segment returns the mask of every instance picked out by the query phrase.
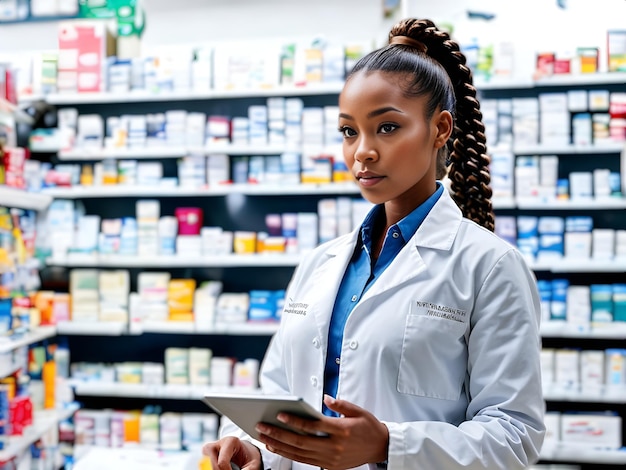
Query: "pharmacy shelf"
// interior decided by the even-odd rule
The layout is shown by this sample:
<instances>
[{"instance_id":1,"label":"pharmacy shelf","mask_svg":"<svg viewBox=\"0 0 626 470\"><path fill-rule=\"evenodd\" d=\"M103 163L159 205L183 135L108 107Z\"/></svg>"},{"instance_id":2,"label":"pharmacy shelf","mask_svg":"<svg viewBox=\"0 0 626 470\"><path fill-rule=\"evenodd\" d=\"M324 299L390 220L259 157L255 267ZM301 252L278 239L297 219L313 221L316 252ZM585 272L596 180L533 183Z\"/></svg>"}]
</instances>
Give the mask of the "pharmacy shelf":
<instances>
[{"instance_id":1,"label":"pharmacy shelf","mask_svg":"<svg viewBox=\"0 0 626 470\"><path fill-rule=\"evenodd\" d=\"M544 199L538 198L515 198L515 206L520 209L549 210L605 210L626 209L626 198L618 197L604 197L600 198L579 199L569 200Z\"/></svg>"},{"instance_id":2,"label":"pharmacy shelf","mask_svg":"<svg viewBox=\"0 0 626 470\"><path fill-rule=\"evenodd\" d=\"M45 188L42 193L56 199L112 198L133 197L213 197L226 196L232 194L277 196L290 195L310 195L331 194L360 195L359 188L352 181L343 183L315 184L310 183L290 185L284 184L237 184L221 185L209 188L197 188L119 185L59 187L51 188ZM516 208L545 209L611 209L626 208L626 199L616 198L585 201L558 201L544 202L532 198L516 199L509 197L494 197L492 201L494 209L512 209Z\"/></svg>"},{"instance_id":3,"label":"pharmacy shelf","mask_svg":"<svg viewBox=\"0 0 626 470\"><path fill-rule=\"evenodd\" d=\"M148 197L216 197L234 194L279 196L288 195L318 195L323 194L327 195L340 194L355 195L359 194L359 189L353 182L345 183L276 185L264 184L237 184L223 185L207 188L198 188L122 185L86 186L46 188L43 193L56 199L116 198L131 197L143 198Z\"/></svg>"},{"instance_id":4,"label":"pharmacy shelf","mask_svg":"<svg viewBox=\"0 0 626 470\"><path fill-rule=\"evenodd\" d=\"M512 209L516 208L516 203L514 197L496 196L492 197L492 205L494 209Z\"/></svg>"},{"instance_id":5,"label":"pharmacy shelf","mask_svg":"<svg viewBox=\"0 0 626 470\"><path fill-rule=\"evenodd\" d=\"M89 161L94 160L100 160L112 158L115 159L149 159L180 158L189 154L185 147L169 147L164 145L153 148L149 147L133 149L119 148L110 149L96 148L80 148L59 151L57 155L60 160L68 161L85 160Z\"/></svg>"},{"instance_id":6,"label":"pharmacy shelf","mask_svg":"<svg viewBox=\"0 0 626 470\"><path fill-rule=\"evenodd\" d=\"M232 267L296 267L302 256L298 254L254 254L238 255L232 254L230 255L202 256L189 257L177 256L161 256L87 255L73 255L63 258L48 258L45 263L49 266L72 267L99 267L144 268L155 267L163 269L181 267L221 267L225 268Z\"/></svg>"},{"instance_id":7,"label":"pharmacy shelf","mask_svg":"<svg viewBox=\"0 0 626 470\"><path fill-rule=\"evenodd\" d=\"M46 209L52 201L52 196L44 194L28 192L22 189L14 188L0 184L0 206L14 208L40 211Z\"/></svg>"},{"instance_id":8,"label":"pharmacy shelf","mask_svg":"<svg viewBox=\"0 0 626 470\"><path fill-rule=\"evenodd\" d=\"M535 271L544 271L556 273L619 273L626 272L626 260L605 260L556 258L558 259L552 259L529 262L528 264L531 269Z\"/></svg>"},{"instance_id":9,"label":"pharmacy shelf","mask_svg":"<svg viewBox=\"0 0 626 470\"><path fill-rule=\"evenodd\" d=\"M75 411L75 409L70 409L66 410L50 410L36 411L33 420L33 424L25 429L23 435L9 437L8 443L3 450L0 450L0 461L7 461L19 455L27 449L38 440L62 421L71 416Z\"/></svg>"},{"instance_id":10,"label":"pharmacy shelf","mask_svg":"<svg viewBox=\"0 0 626 470\"><path fill-rule=\"evenodd\" d=\"M210 328L198 328L193 322L175 321L155 321L133 322L129 325L121 322L100 322L94 321L90 322L70 321L68 322L58 322L57 327L57 335L92 335L103 336L140 335L146 333L168 334L211 335L256 336L273 335L278 329L278 322L221 323L216 324Z\"/></svg>"},{"instance_id":11,"label":"pharmacy shelf","mask_svg":"<svg viewBox=\"0 0 626 470\"><path fill-rule=\"evenodd\" d=\"M32 344L56 336L56 328L53 326L43 326L18 336L6 337L0 337L0 354L7 353L15 349Z\"/></svg>"},{"instance_id":12,"label":"pharmacy shelf","mask_svg":"<svg viewBox=\"0 0 626 470\"><path fill-rule=\"evenodd\" d=\"M542 87L583 86L610 84L626 84L626 73L616 72L610 73L570 74L557 74L534 80L532 78L524 79L513 79L509 77L492 77L488 79L477 77L474 82L475 86L480 90L493 90L522 89Z\"/></svg>"},{"instance_id":13,"label":"pharmacy shelf","mask_svg":"<svg viewBox=\"0 0 626 470\"><path fill-rule=\"evenodd\" d=\"M217 323L214 327L212 331L215 334L251 336L258 335L272 335L278 330L279 324L278 322L248 322L246 323Z\"/></svg>"},{"instance_id":14,"label":"pharmacy shelf","mask_svg":"<svg viewBox=\"0 0 626 470\"><path fill-rule=\"evenodd\" d=\"M543 394L545 400L549 401L572 402L589 403L626 404L626 385L612 390L570 390L546 389Z\"/></svg>"},{"instance_id":15,"label":"pharmacy shelf","mask_svg":"<svg viewBox=\"0 0 626 470\"><path fill-rule=\"evenodd\" d=\"M537 87L552 86L596 85L611 84L626 84L626 73L618 72L608 72L603 73L579 74L556 74L551 76L538 79L534 81L533 86Z\"/></svg>"},{"instance_id":16,"label":"pharmacy shelf","mask_svg":"<svg viewBox=\"0 0 626 470\"><path fill-rule=\"evenodd\" d=\"M0 98L0 114L9 114L13 116L16 122L32 125L34 121L32 117L20 109L14 104L1 97Z\"/></svg>"},{"instance_id":17,"label":"pharmacy shelf","mask_svg":"<svg viewBox=\"0 0 626 470\"><path fill-rule=\"evenodd\" d=\"M129 334L157 333L164 334L188 334L211 335L226 335L259 336L272 335L278 330L278 322L260 322L234 323L219 323L210 328L197 328L194 322L161 321L146 321L142 322L134 322L130 325Z\"/></svg>"},{"instance_id":18,"label":"pharmacy shelf","mask_svg":"<svg viewBox=\"0 0 626 470\"><path fill-rule=\"evenodd\" d=\"M259 97L288 96L308 96L338 94L343 87L343 82L311 84L306 86L282 86L271 88L258 88L227 90L187 91L154 93L144 90L125 93L56 93L48 94L45 98L48 103L56 105L67 105L111 103L154 102L189 101Z\"/></svg>"},{"instance_id":19,"label":"pharmacy shelf","mask_svg":"<svg viewBox=\"0 0 626 470\"><path fill-rule=\"evenodd\" d=\"M46 266L73 267L102 267L143 268L156 267L160 268L193 267L220 267L224 268L235 267L295 267L301 259L301 254L236 254L192 257L182 256L162 256L102 255L91 255L73 254L66 257L60 258L46 258ZM535 271L546 271L558 273L626 272L626 260L617 260L609 261L585 259L561 259L528 262L529 267Z\"/></svg>"},{"instance_id":20,"label":"pharmacy shelf","mask_svg":"<svg viewBox=\"0 0 626 470\"><path fill-rule=\"evenodd\" d=\"M58 153L58 158L65 161L92 160L101 160L109 158L118 159L156 159L179 158L188 155L212 155L216 154L239 155L278 155L287 151L288 147L284 145L269 144L265 145L236 145L234 144L214 145L202 147L187 147L169 146L165 145L156 147L134 148L78 148L70 150L63 150Z\"/></svg>"},{"instance_id":21,"label":"pharmacy shelf","mask_svg":"<svg viewBox=\"0 0 626 470\"><path fill-rule=\"evenodd\" d=\"M618 153L625 149L626 143L617 141L600 145L579 146L571 145L554 146L546 145L532 145L524 146L520 145L513 148L513 153L517 155L557 154L558 155L586 155L593 154Z\"/></svg>"},{"instance_id":22,"label":"pharmacy shelf","mask_svg":"<svg viewBox=\"0 0 626 470\"><path fill-rule=\"evenodd\" d=\"M135 398L187 399L192 400L200 399L208 392L261 393L248 387L214 387L209 385L195 384L154 384L84 381L74 379L70 379L69 384L73 387L75 395Z\"/></svg>"},{"instance_id":23,"label":"pharmacy shelf","mask_svg":"<svg viewBox=\"0 0 626 470\"><path fill-rule=\"evenodd\" d=\"M56 327L58 335L86 335L109 336L119 336L126 333L128 329L128 326L126 322L103 321L62 321L57 323ZM74 313L75 317L80 314Z\"/></svg>"},{"instance_id":24,"label":"pharmacy shelf","mask_svg":"<svg viewBox=\"0 0 626 470\"><path fill-rule=\"evenodd\" d=\"M114 448L80 445L74 446L74 454L76 461L72 468L76 470L109 470L113 467L117 470L196 470L200 468L200 460L202 453L200 449L190 450L175 450L151 448L137 444L125 444L124 447Z\"/></svg>"},{"instance_id":25,"label":"pharmacy shelf","mask_svg":"<svg viewBox=\"0 0 626 470\"><path fill-rule=\"evenodd\" d=\"M560 443L556 444L543 445L539 459L554 462L567 462L614 465L626 465L626 451L624 448L616 450L602 449L597 449L585 444L577 443L567 444Z\"/></svg>"},{"instance_id":26,"label":"pharmacy shelf","mask_svg":"<svg viewBox=\"0 0 626 470\"><path fill-rule=\"evenodd\" d=\"M17 372L21 368L11 363L7 363L9 364L4 363L6 364L0 364L0 379L10 376Z\"/></svg>"},{"instance_id":27,"label":"pharmacy shelf","mask_svg":"<svg viewBox=\"0 0 626 470\"><path fill-rule=\"evenodd\" d=\"M540 329L542 337L547 338L572 338L595 339L626 339L626 322L612 322L594 325L589 327L585 327L569 324L565 321L549 321L542 323Z\"/></svg>"},{"instance_id":28,"label":"pharmacy shelf","mask_svg":"<svg viewBox=\"0 0 626 470\"><path fill-rule=\"evenodd\" d=\"M176 334L205 334L208 332L198 330L194 322L184 321L143 321L141 322L132 322L129 327L129 334L134 335L139 335L145 333Z\"/></svg>"},{"instance_id":29,"label":"pharmacy shelf","mask_svg":"<svg viewBox=\"0 0 626 470\"><path fill-rule=\"evenodd\" d=\"M223 90L165 92L134 91L126 93L54 93L39 97L20 97L20 102L29 102L36 98L42 98L51 104L61 104L65 105L82 104L117 103L172 101L187 101L282 96L309 96L335 94L339 94L343 88L344 82L336 82L311 84L303 86L279 86L271 88L259 88ZM497 77L486 80L477 78L474 83L479 90L515 89L539 87L608 84L619 84L626 83L626 73L598 73L596 74L564 75L557 75L536 80L528 79L523 80Z\"/></svg>"}]
</instances>

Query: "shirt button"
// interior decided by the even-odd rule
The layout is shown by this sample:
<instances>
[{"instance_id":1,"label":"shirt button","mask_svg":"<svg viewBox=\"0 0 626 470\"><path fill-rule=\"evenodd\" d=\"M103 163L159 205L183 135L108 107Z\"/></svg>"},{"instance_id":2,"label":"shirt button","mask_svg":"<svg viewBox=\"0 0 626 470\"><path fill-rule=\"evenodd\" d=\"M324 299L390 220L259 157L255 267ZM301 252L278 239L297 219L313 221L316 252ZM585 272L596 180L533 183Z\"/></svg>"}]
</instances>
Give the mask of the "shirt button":
<instances>
[{"instance_id":1,"label":"shirt button","mask_svg":"<svg viewBox=\"0 0 626 470\"><path fill-rule=\"evenodd\" d=\"M311 384L313 387L317 387L318 383L318 381L317 377L313 376L310 379Z\"/></svg>"},{"instance_id":2,"label":"shirt button","mask_svg":"<svg viewBox=\"0 0 626 470\"><path fill-rule=\"evenodd\" d=\"M341 362L339 357L338 356L335 360L335 363L338 365L340 365L340 361Z\"/></svg>"},{"instance_id":3,"label":"shirt button","mask_svg":"<svg viewBox=\"0 0 626 470\"><path fill-rule=\"evenodd\" d=\"M399 237L399 233L397 232L393 232L392 237L397 239Z\"/></svg>"},{"instance_id":4,"label":"shirt button","mask_svg":"<svg viewBox=\"0 0 626 470\"><path fill-rule=\"evenodd\" d=\"M350 349L354 350L357 349L358 345L358 341L356 340L351 340L349 343L349 345Z\"/></svg>"},{"instance_id":5,"label":"shirt button","mask_svg":"<svg viewBox=\"0 0 626 470\"><path fill-rule=\"evenodd\" d=\"M351 299L353 301L351 302L356 302L358 298L356 295L353 295Z\"/></svg>"},{"instance_id":6,"label":"shirt button","mask_svg":"<svg viewBox=\"0 0 626 470\"><path fill-rule=\"evenodd\" d=\"M314 338L312 341L312 343L316 349L319 349L321 345L320 340L318 338Z\"/></svg>"}]
</instances>

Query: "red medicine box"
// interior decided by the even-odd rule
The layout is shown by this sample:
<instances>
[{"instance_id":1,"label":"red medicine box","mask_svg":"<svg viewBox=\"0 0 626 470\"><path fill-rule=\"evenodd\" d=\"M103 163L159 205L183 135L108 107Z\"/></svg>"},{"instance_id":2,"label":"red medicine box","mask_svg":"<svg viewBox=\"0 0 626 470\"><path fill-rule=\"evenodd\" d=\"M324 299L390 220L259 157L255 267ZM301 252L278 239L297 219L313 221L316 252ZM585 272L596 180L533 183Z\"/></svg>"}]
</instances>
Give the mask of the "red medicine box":
<instances>
[{"instance_id":1,"label":"red medicine box","mask_svg":"<svg viewBox=\"0 0 626 470\"><path fill-rule=\"evenodd\" d=\"M107 90L107 58L115 55L116 45L115 38L111 28L111 23L107 21L78 21L67 21L59 23L59 38L58 82L59 92L102 92Z\"/></svg>"}]
</instances>

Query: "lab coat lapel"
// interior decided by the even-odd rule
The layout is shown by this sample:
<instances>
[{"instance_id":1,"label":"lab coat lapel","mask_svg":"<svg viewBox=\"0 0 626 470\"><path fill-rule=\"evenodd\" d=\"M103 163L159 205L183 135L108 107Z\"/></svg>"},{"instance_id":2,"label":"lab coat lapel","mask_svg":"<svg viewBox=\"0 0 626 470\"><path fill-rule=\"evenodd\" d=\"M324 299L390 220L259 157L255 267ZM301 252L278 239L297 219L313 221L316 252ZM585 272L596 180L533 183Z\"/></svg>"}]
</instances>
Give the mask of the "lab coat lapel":
<instances>
[{"instance_id":1,"label":"lab coat lapel","mask_svg":"<svg viewBox=\"0 0 626 470\"><path fill-rule=\"evenodd\" d=\"M322 333L327 332L337 293L348 264L353 254L360 228L355 230L347 237L343 243L333 246L319 256L326 257L314 271L311 276L311 284L314 288L315 292L314 313L318 327Z\"/></svg>"},{"instance_id":2,"label":"lab coat lapel","mask_svg":"<svg viewBox=\"0 0 626 470\"><path fill-rule=\"evenodd\" d=\"M460 210L447 191L444 191L438 201L410 240L363 297L362 301L412 280L417 277L428 267L420 253L420 249L450 250L453 242L458 232L462 217Z\"/></svg>"}]
</instances>

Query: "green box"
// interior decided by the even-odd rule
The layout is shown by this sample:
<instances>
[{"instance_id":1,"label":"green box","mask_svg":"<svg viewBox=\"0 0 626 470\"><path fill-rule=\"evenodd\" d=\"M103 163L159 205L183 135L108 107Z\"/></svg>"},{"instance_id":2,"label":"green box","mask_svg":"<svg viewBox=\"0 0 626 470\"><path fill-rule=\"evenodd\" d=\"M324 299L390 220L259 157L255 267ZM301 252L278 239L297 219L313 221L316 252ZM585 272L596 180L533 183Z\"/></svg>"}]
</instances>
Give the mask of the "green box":
<instances>
[{"instance_id":1,"label":"green box","mask_svg":"<svg viewBox=\"0 0 626 470\"><path fill-rule=\"evenodd\" d=\"M79 0L79 12L80 16L86 18L109 19L117 19L117 37L141 36L145 28L145 14L141 4L141 0Z\"/></svg>"}]
</instances>

